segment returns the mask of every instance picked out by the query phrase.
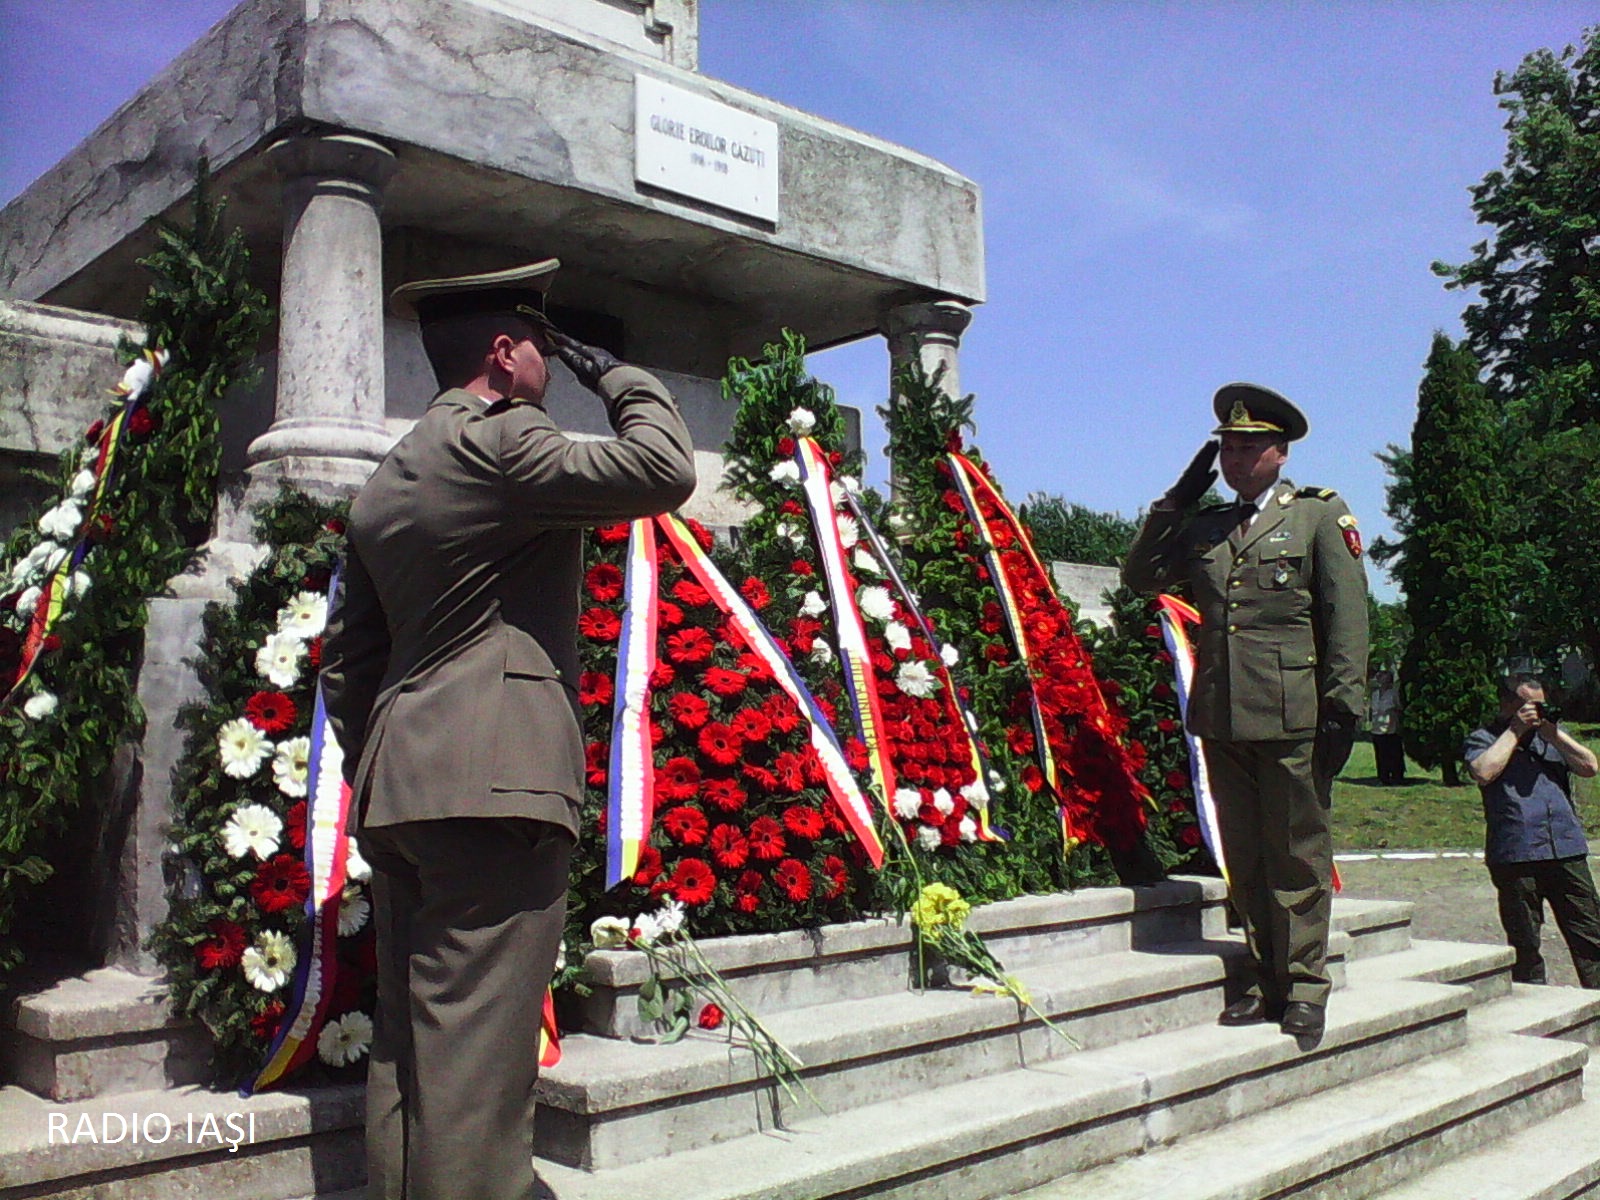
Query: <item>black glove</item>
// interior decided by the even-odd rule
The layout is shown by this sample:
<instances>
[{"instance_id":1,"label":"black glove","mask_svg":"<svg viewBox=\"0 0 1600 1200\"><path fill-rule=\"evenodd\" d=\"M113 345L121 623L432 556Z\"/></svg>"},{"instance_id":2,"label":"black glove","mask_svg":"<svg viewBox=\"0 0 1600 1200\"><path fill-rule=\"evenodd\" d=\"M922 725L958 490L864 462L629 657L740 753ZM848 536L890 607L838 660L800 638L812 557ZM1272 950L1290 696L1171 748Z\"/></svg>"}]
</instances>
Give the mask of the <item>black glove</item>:
<instances>
[{"instance_id":1,"label":"black glove","mask_svg":"<svg viewBox=\"0 0 1600 1200\"><path fill-rule=\"evenodd\" d=\"M1215 440L1208 440L1202 446L1177 480L1162 498L1163 507L1171 509L1185 509L1200 499L1217 478L1217 472L1213 466L1219 450L1219 443Z\"/></svg>"},{"instance_id":2,"label":"black glove","mask_svg":"<svg viewBox=\"0 0 1600 1200\"><path fill-rule=\"evenodd\" d=\"M1330 789L1333 780L1348 762L1355 741L1356 719L1354 715L1329 713L1320 721L1313 748L1313 773L1320 789Z\"/></svg>"},{"instance_id":3,"label":"black glove","mask_svg":"<svg viewBox=\"0 0 1600 1200\"><path fill-rule=\"evenodd\" d=\"M599 380L609 371L621 365L620 361L603 349L582 343L546 324L545 335L556 355L572 372L579 382L592 391L598 391Z\"/></svg>"}]
</instances>

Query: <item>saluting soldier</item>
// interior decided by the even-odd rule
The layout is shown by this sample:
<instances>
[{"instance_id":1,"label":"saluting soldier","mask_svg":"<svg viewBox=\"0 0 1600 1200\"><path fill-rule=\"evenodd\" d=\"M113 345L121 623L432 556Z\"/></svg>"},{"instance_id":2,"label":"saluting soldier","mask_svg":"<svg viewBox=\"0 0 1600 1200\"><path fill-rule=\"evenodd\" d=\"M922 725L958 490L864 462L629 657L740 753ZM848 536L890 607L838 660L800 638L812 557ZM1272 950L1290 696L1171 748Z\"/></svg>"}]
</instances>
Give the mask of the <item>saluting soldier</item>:
<instances>
[{"instance_id":1,"label":"saluting soldier","mask_svg":"<svg viewBox=\"0 0 1600 1200\"><path fill-rule=\"evenodd\" d=\"M1153 505L1122 570L1125 584L1145 593L1186 585L1202 618L1185 724L1201 740L1217 808L1233 904L1241 919L1256 968L1256 980L1218 1018L1223 1026L1278 1021L1284 1032L1311 1041L1322 1035L1330 984L1325 960L1331 908L1332 853L1329 814L1332 781L1348 757L1364 695L1368 642L1365 577L1357 521L1334 490L1296 485L1281 476L1290 445L1308 432L1306 417L1282 395L1256 384L1232 383L1214 397L1220 443L1208 440L1171 489ZM1217 476L1220 469L1238 502L1195 507Z\"/></svg>"}]
</instances>

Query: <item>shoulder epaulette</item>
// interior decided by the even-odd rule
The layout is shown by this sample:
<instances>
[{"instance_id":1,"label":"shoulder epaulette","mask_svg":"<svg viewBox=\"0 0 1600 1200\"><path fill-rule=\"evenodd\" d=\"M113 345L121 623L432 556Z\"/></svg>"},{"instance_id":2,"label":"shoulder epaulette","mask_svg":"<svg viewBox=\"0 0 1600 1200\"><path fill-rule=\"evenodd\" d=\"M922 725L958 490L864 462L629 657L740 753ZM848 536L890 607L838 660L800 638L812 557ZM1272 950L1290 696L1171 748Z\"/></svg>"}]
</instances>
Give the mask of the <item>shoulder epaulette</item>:
<instances>
[{"instance_id":1,"label":"shoulder epaulette","mask_svg":"<svg viewBox=\"0 0 1600 1200\"><path fill-rule=\"evenodd\" d=\"M1315 487L1302 487L1295 494L1297 498L1313 498L1323 500L1330 500L1336 498L1338 494L1334 489Z\"/></svg>"}]
</instances>

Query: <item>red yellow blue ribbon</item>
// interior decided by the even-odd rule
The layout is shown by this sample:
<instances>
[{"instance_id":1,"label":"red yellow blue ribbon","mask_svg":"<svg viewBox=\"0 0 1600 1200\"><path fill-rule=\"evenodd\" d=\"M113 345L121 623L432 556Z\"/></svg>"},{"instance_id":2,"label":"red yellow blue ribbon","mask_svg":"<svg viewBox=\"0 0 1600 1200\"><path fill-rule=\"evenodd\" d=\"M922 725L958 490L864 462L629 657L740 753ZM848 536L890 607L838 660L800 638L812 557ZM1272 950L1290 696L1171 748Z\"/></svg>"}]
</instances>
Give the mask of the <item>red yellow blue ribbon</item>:
<instances>
[{"instance_id":1,"label":"red yellow blue ribbon","mask_svg":"<svg viewBox=\"0 0 1600 1200\"><path fill-rule=\"evenodd\" d=\"M656 664L659 591L659 562L653 523L645 517L631 523L624 584L626 601L617 659L609 770L606 887L610 889L636 873L640 851L647 841L653 817L653 749L650 727L650 677Z\"/></svg>"}]
</instances>

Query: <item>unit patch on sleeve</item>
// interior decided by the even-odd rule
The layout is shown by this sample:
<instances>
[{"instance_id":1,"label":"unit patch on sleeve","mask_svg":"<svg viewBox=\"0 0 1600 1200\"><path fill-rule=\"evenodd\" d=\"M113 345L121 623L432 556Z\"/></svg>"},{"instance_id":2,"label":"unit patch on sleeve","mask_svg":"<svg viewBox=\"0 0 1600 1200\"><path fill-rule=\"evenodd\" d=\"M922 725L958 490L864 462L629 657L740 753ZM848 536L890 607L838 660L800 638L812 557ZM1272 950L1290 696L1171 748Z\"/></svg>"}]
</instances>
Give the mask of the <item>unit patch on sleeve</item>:
<instances>
[{"instance_id":1,"label":"unit patch on sleeve","mask_svg":"<svg viewBox=\"0 0 1600 1200\"><path fill-rule=\"evenodd\" d=\"M1361 537L1357 525L1357 518L1349 513L1338 517L1337 521L1348 549L1353 558L1359 559L1363 552Z\"/></svg>"}]
</instances>

